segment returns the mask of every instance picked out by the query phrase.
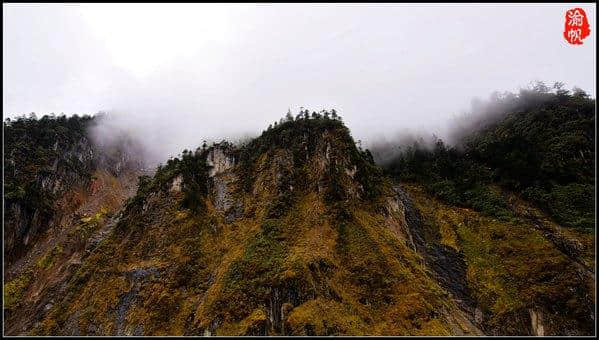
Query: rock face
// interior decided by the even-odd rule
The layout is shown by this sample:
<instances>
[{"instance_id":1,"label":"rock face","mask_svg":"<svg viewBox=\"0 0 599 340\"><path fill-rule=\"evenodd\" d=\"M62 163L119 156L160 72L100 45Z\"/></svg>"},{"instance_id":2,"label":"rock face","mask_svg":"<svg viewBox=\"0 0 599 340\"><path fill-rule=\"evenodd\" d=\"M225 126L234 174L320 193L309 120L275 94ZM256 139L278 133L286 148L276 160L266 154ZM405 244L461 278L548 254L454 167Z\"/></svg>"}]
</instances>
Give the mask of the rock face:
<instances>
[{"instance_id":1,"label":"rock face","mask_svg":"<svg viewBox=\"0 0 599 340\"><path fill-rule=\"evenodd\" d=\"M67 282L82 262L82 258L94 250L97 246L111 231L116 211L121 208L125 199L135 192L141 161L138 155L129 155L117 146L109 153L93 144L87 135L87 130L93 119L88 117L54 118L45 117L41 120L29 119L20 119L4 126L8 168L5 179L4 254L4 265L5 297L9 298L9 304L5 304L4 316L11 320L4 330L11 333L21 333L41 316L51 311L69 287ZM84 330L65 327L65 334L80 334Z\"/></svg>"},{"instance_id":2,"label":"rock face","mask_svg":"<svg viewBox=\"0 0 599 340\"><path fill-rule=\"evenodd\" d=\"M56 198L64 194L71 188L77 185L86 185L89 180L87 173L93 168L94 154L93 147L87 138L83 138L76 143L61 150L51 162L53 164L51 171L40 171L35 174L33 186L39 188L37 194L50 198ZM28 247L30 242L36 238L39 233L44 231L47 226L56 223L55 216L49 208L53 203L48 202L46 206L31 206L24 204L22 200L9 198L6 202L7 212L4 234L5 240L5 264L23 253ZM28 164L19 163L11 159L16 168L26 167Z\"/></svg>"},{"instance_id":3,"label":"rock face","mask_svg":"<svg viewBox=\"0 0 599 340\"><path fill-rule=\"evenodd\" d=\"M231 168L235 165L235 157L231 153L232 146L226 142L222 142L211 147L208 153L206 161L207 165L211 168L209 171L209 176L212 177L227 170Z\"/></svg>"},{"instance_id":4,"label":"rock face","mask_svg":"<svg viewBox=\"0 0 599 340\"><path fill-rule=\"evenodd\" d=\"M38 206L25 205L22 200L8 198L6 203L8 215L4 232L5 240L5 265L9 263L26 252L31 241L50 227L60 222L65 209L55 206L58 201L77 187L87 188L93 186L91 175L97 169L105 170L117 177L125 172L136 171L143 168L143 162L138 155L132 155L117 149L110 154L106 154L104 150L96 148L87 137L82 137L74 143L60 146L57 141L52 148L57 152L55 158L49 162L53 166L46 171L38 171L33 177L33 186L40 189L30 194L40 195L44 205ZM16 163L14 159L9 160L14 163L16 168L34 166L34 164Z\"/></svg>"},{"instance_id":5,"label":"rock face","mask_svg":"<svg viewBox=\"0 0 599 340\"><path fill-rule=\"evenodd\" d=\"M179 192L182 190L182 186L183 178L180 174L173 179L169 190L172 192Z\"/></svg>"},{"instance_id":6,"label":"rock face","mask_svg":"<svg viewBox=\"0 0 599 340\"><path fill-rule=\"evenodd\" d=\"M226 142L221 142L208 149L206 159L206 163L209 168L208 177L209 175L209 184L210 196L215 207L222 215L227 223L231 223L236 219L240 217L243 212L243 204L234 197L235 185L238 180L238 176L233 170L236 163L236 157L233 145Z\"/></svg>"},{"instance_id":7,"label":"rock face","mask_svg":"<svg viewBox=\"0 0 599 340\"><path fill-rule=\"evenodd\" d=\"M397 198L399 194L355 145L342 125L333 121L329 127L319 127L316 121L307 123L306 130L299 133L292 128L261 137L243 149L221 144L169 165L130 200L114 222L98 228L75 270L65 273L64 284L52 289L66 297L48 308L37 309L27 301L22 304L34 312L39 323L29 320L16 327L16 319L23 316L15 310L9 319L12 334L109 334L118 335L147 334L275 335L390 333L395 334L480 334L479 330L466 320L466 315L454 301L445 299L441 288L423 269L421 249L423 241L416 225L408 226L406 220L416 223L407 197ZM391 232L387 222L393 224L399 235L409 235L410 245L406 244ZM377 203L385 197L394 197L395 207ZM384 218L379 215L378 210L391 212ZM390 322L394 318L411 322ZM154 275L145 275L150 267Z\"/></svg>"},{"instance_id":8,"label":"rock face","mask_svg":"<svg viewBox=\"0 0 599 340\"><path fill-rule=\"evenodd\" d=\"M538 336L544 336L544 330L543 321L542 316L544 315L540 312L530 309L529 310L531 321L532 334Z\"/></svg>"},{"instance_id":9,"label":"rock face","mask_svg":"<svg viewBox=\"0 0 599 340\"><path fill-rule=\"evenodd\" d=\"M451 247L433 242L426 242L422 218L415 207L411 198L400 186L395 186L394 189L397 194L395 198L395 206L402 210L410 243L416 252L422 255L427 267L431 269L436 279L441 285L445 289L457 300L461 308L467 313L471 314L474 312L474 322L481 325L482 319L482 312L478 309L475 310L474 303L466 281L467 269L467 265L462 254Z\"/></svg>"},{"instance_id":10,"label":"rock face","mask_svg":"<svg viewBox=\"0 0 599 340\"><path fill-rule=\"evenodd\" d=\"M10 275L4 290L10 302L5 310L7 335L463 335L501 334L537 335L565 333L551 328L556 320L569 320L564 328L572 334L583 334L585 322L568 315L551 316L544 305L528 310L503 283L512 278L509 272L494 273L492 269L521 260L505 251L501 262L493 255L506 248L491 248L511 236L506 231L517 232L512 242L520 247L531 231L478 221L476 213L464 211L457 215L412 185L392 183L362 150L357 148L346 127L336 119L300 119L263 132L262 136L239 148L224 142L167 163L150 179L141 180L136 194L125 201L123 167L119 176L110 171L96 172L94 195L85 196L77 217L54 235L63 235L37 244L39 252L23 270ZM532 293L546 287L557 300L584 302L585 287L567 276L571 283L563 290L551 276L533 284ZM554 261L567 264L542 238L535 247L550 254L540 267L554 275ZM571 286L580 288L580 295L565 294ZM123 191L117 199L108 195L110 191ZM529 277L527 269L518 268L517 273ZM541 295L535 301L547 301L549 295ZM502 233L490 242L484 237Z\"/></svg>"}]
</instances>

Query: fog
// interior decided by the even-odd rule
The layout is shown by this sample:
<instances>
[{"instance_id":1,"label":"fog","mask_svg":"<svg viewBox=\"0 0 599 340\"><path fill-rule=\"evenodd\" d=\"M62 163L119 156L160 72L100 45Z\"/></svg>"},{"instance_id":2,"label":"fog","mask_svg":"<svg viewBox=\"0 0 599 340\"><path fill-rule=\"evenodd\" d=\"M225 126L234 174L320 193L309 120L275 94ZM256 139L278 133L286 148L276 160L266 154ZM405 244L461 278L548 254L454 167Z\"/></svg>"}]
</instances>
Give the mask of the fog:
<instances>
[{"instance_id":1,"label":"fog","mask_svg":"<svg viewBox=\"0 0 599 340\"><path fill-rule=\"evenodd\" d=\"M569 89L577 85L595 98L595 4L509 5L290 4L85 4L3 4L3 115L8 118L35 111L40 116L47 113L84 114L107 112L110 118L97 136L109 140L124 131L140 139L154 162L163 160L187 148L194 149L204 141L233 140L256 135L291 109L295 115L301 107L311 110L336 109L351 130L354 137L366 146L370 143L432 135L451 139L450 126L456 117L469 110L474 98L488 98L493 91L516 91L534 80L564 82ZM582 7L590 20L591 34L580 46L568 45L563 36L565 10Z\"/></svg>"},{"instance_id":2,"label":"fog","mask_svg":"<svg viewBox=\"0 0 599 340\"><path fill-rule=\"evenodd\" d=\"M377 163L386 165L395 160L398 156L412 148L432 150L440 140L448 147L454 148L458 151L467 151L467 143L479 133L483 133L506 117L509 113L520 112L532 109L550 101L554 101L562 96L576 96L589 97L588 93L577 87L570 89L565 88L563 83L557 81L550 85L539 81L535 81L516 92L505 91L503 92L495 91L487 99L474 98L468 110L456 115L444 123L442 130L444 134L440 135L439 131L423 129L417 131L406 129L397 132L391 138L374 136L369 140L368 147Z\"/></svg>"}]
</instances>

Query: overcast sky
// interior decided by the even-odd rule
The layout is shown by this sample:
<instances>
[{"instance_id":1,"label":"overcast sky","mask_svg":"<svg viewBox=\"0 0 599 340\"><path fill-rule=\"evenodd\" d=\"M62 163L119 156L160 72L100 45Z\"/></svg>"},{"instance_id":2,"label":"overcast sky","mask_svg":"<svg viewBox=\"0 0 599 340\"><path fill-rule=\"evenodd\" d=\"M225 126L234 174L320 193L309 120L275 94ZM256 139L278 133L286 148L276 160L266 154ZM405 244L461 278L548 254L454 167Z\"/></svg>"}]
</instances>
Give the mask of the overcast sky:
<instances>
[{"instance_id":1,"label":"overcast sky","mask_svg":"<svg viewBox=\"0 0 599 340\"><path fill-rule=\"evenodd\" d=\"M314 110L337 108L357 140L392 135L401 129L440 130L451 117L469 108L472 97L487 98L492 91L516 90L534 80L565 82L568 88L578 86L595 97L595 4L512 5L298 4L85 4L3 4L3 112L5 117L30 113L91 113L110 110L124 124L152 142L162 153L176 153L184 147L197 147L202 140L257 133L291 109L295 114L301 106ZM589 17L591 33L581 46L569 45L563 37L565 10L582 7Z\"/></svg>"}]
</instances>

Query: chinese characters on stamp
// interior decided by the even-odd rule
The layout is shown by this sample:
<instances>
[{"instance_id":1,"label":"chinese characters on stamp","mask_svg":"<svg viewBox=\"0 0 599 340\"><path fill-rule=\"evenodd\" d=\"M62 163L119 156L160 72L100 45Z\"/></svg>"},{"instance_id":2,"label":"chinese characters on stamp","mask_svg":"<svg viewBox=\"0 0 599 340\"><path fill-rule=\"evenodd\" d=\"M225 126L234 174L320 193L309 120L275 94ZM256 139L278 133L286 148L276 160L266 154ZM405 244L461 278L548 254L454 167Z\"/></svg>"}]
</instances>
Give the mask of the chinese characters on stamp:
<instances>
[{"instance_id":1,"label":"chinese characters on stamp","mask_svg":"<svg viewBox=\"0 0 599 340\"><path fill-rule=\"evenodd\" d=\"M582 45L585 38L590 34L590 30L588 20L585 11L581 8L575 8L567 11L565 17L565 29L563 33L564 37L568 43L575 45Z\"/></svg>"}]
</instances>

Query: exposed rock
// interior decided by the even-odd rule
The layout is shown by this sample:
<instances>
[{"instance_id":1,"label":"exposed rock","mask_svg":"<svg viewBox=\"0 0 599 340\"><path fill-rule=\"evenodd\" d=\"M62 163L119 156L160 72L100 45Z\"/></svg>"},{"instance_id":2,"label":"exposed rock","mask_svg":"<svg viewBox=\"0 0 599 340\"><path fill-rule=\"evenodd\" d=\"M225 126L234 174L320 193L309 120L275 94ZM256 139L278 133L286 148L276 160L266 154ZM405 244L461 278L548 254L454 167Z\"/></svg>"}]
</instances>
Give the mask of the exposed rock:
<instances>
[{"instance_id":1,"label":"exposed rock","mask_svg":"<svg viewBox=\"0 0 599 340\"><path fill-rule=\"evenodd\" d=\"M353 179L357 171L357 167L354 165L353 167L345 169L345 172L349 177Z\"/></svg>"},{"instance_id":2,"label":"exposed rock","mask_svg":"<svg viewBox=\"0 0 599 340\"><path fill-rule=\"evenodd\" d=\"M542 312L531 309L529 309L529 312L531 320L531 327L533 335L539 336L543 336L544 334L543 316Z\"/></svg>"},{"instance_id":3,"label":"exposed rock","mask_svg":"<svg viewBox=\"0 0 599 340\"><path fill-rule=\"evenodd\" d=\"M231 168L235 165L235 157L231 153L231 146L227 143L223 142L215 145L209 150L206 161L208 166L210 167L209 173L209 177L212 177L227 170Z\"/></svg>"},{"instance_id":4,"label":"exposed rock","mask_svg":"<svg viewBox=\"0 0 599 340\"><path fill-rule=\"evenodd\" d=\"M214 202L215 206L219 211L224 212L228 210L233 204L233 200L229 191L229 185L232 181L232 179L229 175L228 177L222 176L217 176L212 179Z\"/></svg>"},{"instance_id":5,"label":"exposed rock","mask_svg":"<svg viewBox=\"0 0 599 340\"><path fill-rule=\"evenodd\" d=\"M482 310L478 307L475 308L474 317L475 321L477 324L481 324L483 321L483 314Z\"/></svg>"},{"instance_id":6,"label":"exposed rock","mask_svg":"<svg viewBox=\"0 0 599 340\"><path fill-rule=\"evenodd\" d=\"M431 220L424 205L433 201L406 194L410 186L394 188L389 180L378 181L381 176L354 149L349 137L336 132L319 133L312 143L289 149L287 143L270 149L272 138L257 147L262 153L235 150L222 143L205 151L210 177L201 176L198 211L188 211L184 195L173 194L188 188L181 174L167 182L138 192L146 194L129 201L118 215L108 214L79 241L75 251L59 258L58 265L35 273L41 277L26 291L25 308L10 315L10 334L35 332L56 335L149 335L158 333L208 336L218 334L270 335L423 334L481 335L486 326L498 321L485 300L473 301L471 289L480 289L465 278L472 276L470 248L462 248L464 235L451 229L441 236L437 223L450 214L439 214L439 220ZM544 335L554 331L553 313L530 310L530 327L525 310L518 309L517 321L509 331ZM40 182L44 190L63 190L61 182L49 177ZM27 214L23 219L38 221L40 212L23 212L22 207L12 207L14 214ZM490 242L500 242L509 236L507 232L493 230ZM112 165L115 172L123 171L128 159L119 157ZM563 326L565 334L580 334L575 323ZM252 161L247 172L238 166L245 163L247 153ZM95 317L89 324L78 324L89 313ZM102 185L92 191L96 197L110 186ZM364 194L362 185L374 188L372 196ZM45 284L46 274L53 271L50 285ZM316 126L301 132L305 138ZM23 240L35 243L28 234ZM28 259L34 266L38 258ZM61 278L62 273L57 268L67 268ZM202 163L197 169L206 170Z\"/></svg>"},{"instance_id":7,"label":"exposed rock","mask_svg":"<svg viewBox=\"0 0 599 340\"><path fill-rule=\"evenodd\" d=\"M412 202L408 195L398 185L393 188L397 192L397 196L393 206L394 208L403 210L403 215L405 219L407 228L406 231L409 235L410 240L415 250L421 253L425 253L425 244L422 231L420 215L414 207Z\"/></svg>"},{"instance_id":8,"label":"exposed rock","mask_svg":"<svg viewBox=\"0 0 599 340\"><path fill-rule=\"evenodd\" d=\"M415 208L411 199L406 192L396 185L394 188L397 194L396 199L391 201L391 209L402 210L405 221L406 231L415 251L423 256L426 264L433 272L436 278L443 288L447 289L456 299L456 302L463 308L467 315L471 315L474 308L474 301L471 296L466 279L466 273L467 267L463 255L452 248L442 244L434 243L427 244L424 239L424 233L422 225L422 219L419 212ZM476 321L476 309L473 321L479 324L482 322L482 312L480 316L481 321Z\"/></svg>"},{"instance_id":9,"label":"exposed rock","mask_svg":"<svg viewBox=\"0 0 599 340\"><path fill-rule=\"evenodd\" d=\"M80 313L78 310L77 312L71 315L68 319L65 328L66 334L72 336L80 335L81 333L80 326L78 321ZM92 334L96 331L95 327L94 327L90 329ZM90 327L92 327L91 324Z\"/></svg>"},{"instance_id":10,"label":"exposed rock","mask_svg":"<svg viewBox=\"0 0 599 340\"><path fill-rule=\"evenodd\" d=\"M45 207L40 211L31 206L23 205L21 201L11 199L7 200L8 211L4 233L5 239L5 263L10 264L27 252L32 241L48 229L58 224L59 220L55 214L56 212L65 213L55 204L73 188L80 187L88 188L91 181L90 174L96 169L104 169L116 175L120 174L127 170L136 170L141 168L143 163L139 154L132 150L115 147L111 153L93 144L91 140L86 137L81 137L77 142L66 145L60 141L56 141L50 148L58 153L57 157L41 171L36 174L35 180L40 189L39 195L50 200L52 208ZM15 164L15 168L29 166L26 164ZM14 159L9 161L14 163Z\"/></svg>"},{"instance_id":11,"label":"exposed rock","mask_svg":"<svg viewBox=\"0 0 599 340\"><path fill-rule=\"evenodd\" d=\"M169 191L172 192L180 192L182 188L182 185L183 179L182 175L177 175L172 181L170 185Z\"/></svg>"},{"instance_id":12,"label":"exposed rock","mask_svg":"<svg viewBox=\"0 0 599 340\"><path fill-rule=\"evenodd\" d=\"M231 223L241 216L243 212L243 207L242 202L235 198L235 183L238 179L236 174L233 170L236 164L236 159L233 153L233 147L226 142L222 142L213 146L208 152L206 160L206 164L210 167L209 172L209 184L210 196L216 209L223 215L226 223Z\"/></svg>"}]
</instances>

